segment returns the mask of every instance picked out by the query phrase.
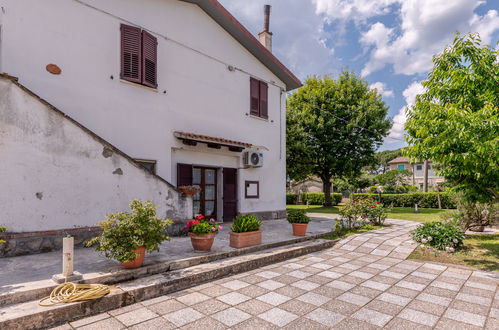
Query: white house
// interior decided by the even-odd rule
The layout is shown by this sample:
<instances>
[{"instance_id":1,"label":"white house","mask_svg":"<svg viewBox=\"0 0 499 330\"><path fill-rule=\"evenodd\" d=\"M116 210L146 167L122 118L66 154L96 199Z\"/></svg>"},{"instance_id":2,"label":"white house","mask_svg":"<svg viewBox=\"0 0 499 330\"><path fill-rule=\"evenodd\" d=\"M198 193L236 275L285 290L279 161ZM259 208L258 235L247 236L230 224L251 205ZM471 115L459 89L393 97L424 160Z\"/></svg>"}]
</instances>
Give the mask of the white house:
<instances>
[{"instance_id":1,"label":"white house","mask_svg":"<svg viewBox=\"0 0 499 330\"><path fill-rule=\"evenodd\" d=\"M215 0L0 0L0 71L17 78L21 89L25 87L84 127L123 154L124 159L132 158L149 170L158 178L174 186L196 184L202 186L202 192L193 198L192 211L229 222L237 214L255 213L263 219L282 218L285 213L285 92L299 87L301 83L271 52L271 34L268 30L268 19L260 37L261 43ZM74 152L81 144L69 143L58 148L46 148L41 159L37 152L22 160L32 162L33 167L43 172L43 181L53 182L40 188L35 179L26 184L26 176L37 176L36 172L24 173L19 161L4 162L4 172L0 195L0 205L4 214L6 205L12 208L8 217L1 215L0 223L12 231L58 230L67 228L91 226L107 213L125 210L130 198L150 198L147 186L133 191L130 176L137 181L137 174L125 171L131 166L113 166L114 176L93 175L81 169L70 179L55 167L45 172L46 167L57 166L61 153L71 152L73 160L81 158L81 168L87 166L86 156ZM32 143L36 137L18 139L13 134L3 136L10 144L10 155L2 144L2 132L11 125L6 114L9 107L23 109L10 115L30 114L26 97L12 98L13 88L0 89L0 100L10 98L0 110L0 154L14 156L15 143ZM69 138L59 131L65 124L45 126L45 132L35 139ZM109 190L93 191L93 180L99 180L102 186L127 185L126 193ZM97 171L108 171L106 165L87 164ZM172 213L178 218L185 217L189 212L180 209ZM173 187L171 192L179 202L182 198ZM85 213L86 203L95 209L91 212ZM111 203L95 202L96 196ZM44 120L48 115L27 120ZM116 183L117 167L122 171ZM27 129L18 134L31 134ZM87 190L81 192L82 181ZM183 204L191 208L190 200Z\"/></svg>"}]
</instances>

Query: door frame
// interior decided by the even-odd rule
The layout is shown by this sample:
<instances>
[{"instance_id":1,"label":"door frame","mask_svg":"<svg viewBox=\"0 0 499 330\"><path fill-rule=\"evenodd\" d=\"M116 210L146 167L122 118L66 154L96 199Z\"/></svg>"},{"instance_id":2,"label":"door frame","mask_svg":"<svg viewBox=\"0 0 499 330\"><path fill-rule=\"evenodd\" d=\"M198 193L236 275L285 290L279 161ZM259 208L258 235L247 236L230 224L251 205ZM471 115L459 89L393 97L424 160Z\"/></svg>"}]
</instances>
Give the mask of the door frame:
<instances>
[{"instance_id":1,"label":"door frame","mask_svg":"<svg viewBox=\"0 0 499 330\"><path fill-rule=\"evenodd\" d=\"M218 184L217 180L218 174L218 169L220 169L216 167L204 166L192 165L192 179L194 182L194 169L201 169L201 181L199 185L201 187L200 200L199 198L200 204L200 214L205 215L206 210L205 209L205 202L206 204L205 194L203 189L206 185L205 180L205 170L207 169L215 171L214 178L214 183L208 185L213 185L215 190L214 191L214 198L213 203L214 201L213 217L217 218L217 214L218 194L217 196L218 188ZM195 183L191 183L194 185Z\"/></svg>"}]
</instances>

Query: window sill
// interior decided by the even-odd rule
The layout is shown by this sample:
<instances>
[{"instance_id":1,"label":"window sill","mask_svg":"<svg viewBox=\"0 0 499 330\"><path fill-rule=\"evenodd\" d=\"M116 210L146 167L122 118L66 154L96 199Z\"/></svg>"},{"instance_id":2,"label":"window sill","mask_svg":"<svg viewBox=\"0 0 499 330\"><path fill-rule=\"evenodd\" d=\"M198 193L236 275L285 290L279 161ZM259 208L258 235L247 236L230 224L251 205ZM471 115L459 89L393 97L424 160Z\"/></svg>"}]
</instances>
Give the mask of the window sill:
<instances>
[{"instance_id":1,"label":"window sill","mask_svg":"<svg viewBox=\"0 0 499 330\"><path fill-rule=\"evenodd\" d=\"M249 117L252 118L263 121L268 122L269 122L269 119L267 118L263 118L258 116L252 115L250 113Z\"/></svg>"},{"instance_id":2,"label":"window sill","mask_svg":"<svg viewBox=\"0 0 499 330\"><path fill-rule=\"evenodd\" d=\"M143 85L139 83L133 82L120 78L120 82L131 85L139 87L150 91L158 93L158 89L157 88L153 88L145 85Z\"/></svg>"}]
</instances>

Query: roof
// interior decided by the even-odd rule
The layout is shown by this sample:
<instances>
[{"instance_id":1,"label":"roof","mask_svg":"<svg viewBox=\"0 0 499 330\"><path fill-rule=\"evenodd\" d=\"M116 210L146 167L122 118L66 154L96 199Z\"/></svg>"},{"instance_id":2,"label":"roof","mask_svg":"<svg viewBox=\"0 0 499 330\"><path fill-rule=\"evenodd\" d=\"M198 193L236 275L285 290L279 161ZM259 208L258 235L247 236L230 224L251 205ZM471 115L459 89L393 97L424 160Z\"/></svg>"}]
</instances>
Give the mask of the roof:
<instances>
[{"instance_id":1,"label":"roof","mask_svg":"<svg viewBox=\"0 0 499 330\"><path fill-rule=\"evenodd\" d=\"M199 134L185 132L175 131L174 134L176 138L190 140L207 143L213 143L220 144L226 146L248 147L252 147L252 144L228 139L217 137L208 136Z\"/></svg>"},{"instance_id":2,"label":"roof","mask_svg":"<svg viewBox=\"0 0 499 330\"><path fill-rule=\"evenodd\" d=\"M388 164L399 163L409 163L409 159L408 157L400 156L388 162Z\"/></svg>"},{"instance_id":3,"label":"roof","mask_svg":"<svg viewBox=\"0 0 499 330\"><path fill-rule=\"evenodd\" d=\"M264 46L226 9L216 0L180 0L198 5L204 11L244 47L282 81L286 84L286 92L303 86L301 81Z\"/></svg>"}]
</instances>

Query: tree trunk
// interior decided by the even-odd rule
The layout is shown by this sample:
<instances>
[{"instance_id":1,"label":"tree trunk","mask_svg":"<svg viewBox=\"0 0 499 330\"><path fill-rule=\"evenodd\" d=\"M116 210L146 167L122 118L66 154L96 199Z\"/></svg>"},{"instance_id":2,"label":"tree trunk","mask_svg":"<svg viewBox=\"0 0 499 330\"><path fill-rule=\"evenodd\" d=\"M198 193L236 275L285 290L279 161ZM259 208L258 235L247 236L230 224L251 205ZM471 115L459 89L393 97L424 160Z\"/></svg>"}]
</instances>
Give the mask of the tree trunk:
<instances>
[{"instance_id":1,"label":"tree trunk","mask_svg":"<svg viewBox=\"0 0 499 330\"><path fill-rule=\"evenodd\" d=\"M324 206L332 206L331 195L331 185L330 178L325 179L325 178L322 179L323 183L323 190L325 199L324 200Z\"/></svg>"},{"instance_id":2,"label":"tree trunk","mask_svg":"<svg viewBox=\"0 0 499 330\"><path fill-rule=\"evenodd\" d=\"M428 160L425 160L424 163L424 175L423 190L424 192L428 192Z\"/></svg>"}]
</instances>

